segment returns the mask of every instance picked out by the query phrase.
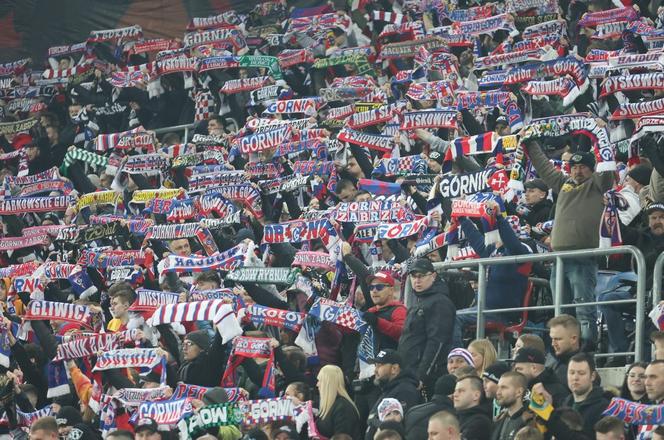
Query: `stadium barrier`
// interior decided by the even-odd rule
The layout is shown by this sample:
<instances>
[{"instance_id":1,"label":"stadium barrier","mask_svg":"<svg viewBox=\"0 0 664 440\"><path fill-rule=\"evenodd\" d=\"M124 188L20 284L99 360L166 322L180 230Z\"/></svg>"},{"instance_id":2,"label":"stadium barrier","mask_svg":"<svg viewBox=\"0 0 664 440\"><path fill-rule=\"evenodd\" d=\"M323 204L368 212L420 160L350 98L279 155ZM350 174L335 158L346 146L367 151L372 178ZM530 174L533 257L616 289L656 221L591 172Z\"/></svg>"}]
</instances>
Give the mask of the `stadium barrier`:
<instances>
[{"instance_id":1,"label":"stadium barrier","mask_svg":"<svg viewBox=\"0 0 664 440\"><path fill-rule=\"evenodd\" d=\"M636 304L635 351L622 353L596 353L595 357L620 356L634 356L636 361L642 361L644 356L644 339L646 311L646 270L645 259L642 252L634 246L621 246L609 248L578 250L514 256L506 256L447 262L434 263L435 270L440 273L450 269L471 268L477 268L478 275L477 288L477 311L462 311L458 314L477 314L476 339L485 338L485 313L491 314L521 312L526 309L530 311L545 310L553 310L555 315L562 314L564 309L575 309L581 307L596 307L601 304ZM636 270L638 278L636 298L630 299L600 302L596 301L584 303L563 304L564 259L569 258L594 258L618 254L631 254L636 262ZM486 310L487 267L493 265L514 264L553 261L555 265L556 288L553 294L553 305L509 308ZM413 293L411 284L408 280L405 287L405 301L408 307L413 301ZM660 279L664 263L663 253L657 261L660 277L654 279Z\"/></svg>"}]
</instances>

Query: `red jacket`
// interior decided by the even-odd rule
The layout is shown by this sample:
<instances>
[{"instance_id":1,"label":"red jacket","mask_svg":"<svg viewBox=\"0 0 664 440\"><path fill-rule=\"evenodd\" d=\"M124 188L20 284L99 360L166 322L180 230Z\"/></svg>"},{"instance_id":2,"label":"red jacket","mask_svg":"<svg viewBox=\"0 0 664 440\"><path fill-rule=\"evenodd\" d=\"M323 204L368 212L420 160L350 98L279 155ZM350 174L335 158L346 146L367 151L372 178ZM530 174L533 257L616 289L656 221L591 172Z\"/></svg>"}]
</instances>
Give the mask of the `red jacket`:
<instances>
[{"instance_id":1,"label":"red jacket","mask_svg":"<svg viewBox=\"0 0 664 440\"><path fill-rule=\"evenodd\" d=\"M387 348L396 348L398 342L402 332L407 313L406 307L399 301L394 300L379 309L377 305L368 309L368 311L376 314L378 318L377 321L377 336L380 349Z\"/></svg>"}]
</instances>

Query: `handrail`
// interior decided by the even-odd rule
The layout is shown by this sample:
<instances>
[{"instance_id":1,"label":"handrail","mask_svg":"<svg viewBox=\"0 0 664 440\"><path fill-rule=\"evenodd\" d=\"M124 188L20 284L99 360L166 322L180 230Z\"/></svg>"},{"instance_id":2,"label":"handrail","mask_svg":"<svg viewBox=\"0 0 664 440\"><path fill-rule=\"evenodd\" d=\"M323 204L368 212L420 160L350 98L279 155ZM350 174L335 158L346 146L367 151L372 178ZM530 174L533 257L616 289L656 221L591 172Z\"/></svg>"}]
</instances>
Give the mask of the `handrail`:
<instances>
[{"instance_id":1,"label":"handrail","mask_svg":"<svg viewBox=\"0 0 664 440\"><path fill-rule=\"evenodd\" d=\"M507 313L528 310L554 310L556 316L561 314L563 309L571 308L596 306L600 304L617 304L636 303L636 334L635 361L641 361L643 357L646 287L646 269L645 258L639 249L632 245L598 249L588 249L513 256L504 256L438 263L434 263L434 268L439 272L450 269L473 267L478 267L478 279L476 335L478 339L483 338L485 333L485 313ZM585 303L563 304L562 298L564 282L563 261L567 258L598 257L626 253L632 254L636 262L637 276L637 293L635 299ZM547 306L520 307L503 309L485 310L486 292L486 267L492 265L517 264L531 262L548 261L555 260L556 264L555 270L556 284L554 294L554 304ZM407 306L411 304L413 300L412 286L409 279L406 284L405 297ZM664 256L658 259L660 276L664 265Z\"/></svg>"},{"instance_id":2,"label":"handrail","mask_svg":"<svg viewBox=\"0 0 664 440\"><path fill-rule=\"evenodd\" d=\"M653 305L658 304L662 298L661 294L662 286L662 276L664 265L664 253L661 253L656 260L654 265L653 272L652 294L653 296Z\"/></svg>"},{"instance_id":3,"label":"handrail","mask_svg":"<svg viewBox=\"0 0 664 440\"><path fill-rule=\"evenodd\" d=\"M185 124L173 126L159 128L152 130L158 135L167 133L180 131L184 130L184 135L183 142L187 142L188 138L189 130L195 128L196 123L191 123L189 124Z\"/></svg>"}]
</instances>

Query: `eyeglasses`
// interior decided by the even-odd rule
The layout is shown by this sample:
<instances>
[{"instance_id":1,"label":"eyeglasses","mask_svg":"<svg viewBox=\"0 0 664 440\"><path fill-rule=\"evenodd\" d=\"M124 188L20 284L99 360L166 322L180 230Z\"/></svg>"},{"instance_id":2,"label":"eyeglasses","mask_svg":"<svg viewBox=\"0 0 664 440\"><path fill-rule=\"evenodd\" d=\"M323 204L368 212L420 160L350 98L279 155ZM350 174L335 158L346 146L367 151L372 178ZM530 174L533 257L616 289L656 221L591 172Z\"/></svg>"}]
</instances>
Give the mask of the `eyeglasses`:
<instances>
[{"instance_id":1,"label":"eyeglasses","mask_svg":"<svg viewBox=\"0 0 664 440\"><path fill-rule=\"evenodd\" d=\"M412 273L410 274L411 278L416 279L422 279L427 277L433 274L432 272L427 272L429 273Z\"/></svg>"},{"instance_id":2,"label":"eyeglasses","mask_svg":"<svg viewBox=\"0 0 664 440\"><path fill-rule=\"evenodd\" d=\"M388 286L384 284L374 284L369 286L369 289L372 290L380 291L384 290Z\"/></svg>"}]
</instances>

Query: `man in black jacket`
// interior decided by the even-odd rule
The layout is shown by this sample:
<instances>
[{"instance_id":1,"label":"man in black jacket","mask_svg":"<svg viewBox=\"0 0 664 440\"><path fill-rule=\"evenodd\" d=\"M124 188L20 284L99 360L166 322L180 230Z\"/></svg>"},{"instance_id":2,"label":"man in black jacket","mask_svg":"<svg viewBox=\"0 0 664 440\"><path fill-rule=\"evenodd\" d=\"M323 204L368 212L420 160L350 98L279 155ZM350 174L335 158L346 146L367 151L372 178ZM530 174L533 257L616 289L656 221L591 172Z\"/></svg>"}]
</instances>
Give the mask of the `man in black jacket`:
<instances>
[{"instance_id":1,"label":"man in black jacket","mask_svg":"<svg viewBox=\"0 0 664 440\"><path fill-rule=\"evenodd\" d=\"M452 401L448 396L454 392L456 381L456 376L448 374L441 377L436 381L433 395L430 401L413 407L405 414L405 422L406 438L409 440L427 440L427 424L431 416L440 411L445 411L455 415L454 405Z\"/></svg>"},{"instance_id":2,"label":"man in black jacket","mask_svg":"<svg viewBox=\"0 0 664 440\"><path fill-rule=\"evenodd\" d=\"M531 389L535 385L541 383L546 391L553 396L553 403L554 407L560 407L569 394L567 387L560 382L557 377L550 368L545 367L545 356L543 352L531 347L522 347L514 358L514 371L521 373L528 379L528 388Z\"/></svg>"},{"instance_id":3,"label":"man in black jacket","mask_svg":"<svg viewBox=\"0 0 664 440\"><path fill-rule=\"evenodd\" d=\"M404 369L410 369L416 371L416 375L420 382L429 389L432 389L451 348L456 311L455 306L449 298L446 284L438 277L430 260L421 257L409 267L409 276L415 299L410 305L399 344L399 353L404 361Z\"/></svg>"},{"instance_id":4,"label":"man in black jacket","mask_svg":"<svg viewBox=\"0 0 664 440\"><path fill-rule=\"evenodd\" d=\"M586 353L578 353L571 358L568 367L567 374L568 386L572 393L565 401L562 405L570 407L580 413L584 422L584 432L591 437L594 433L594 424L601 419L603 411L609 406L609 400L605 398L601 387L593 385L597 375L594 359L592 356Z\"/></svg>"},{"instance_id":5,"label":"man in black jacket","mask_svg":"<svg viewBox=\"0 0 664 440\"><path fill-rule=\"evenodd\" d=\"M492 426L490 415L484 405L480 405L484 398L482 380L476 376L466 376L461 378L457 381L454 393L454 404L459 420L462 437L467 439L482 440L488 440L491 438Z\"/></svg>"},{"instance_id":6,"label":"man in black jacket","mask_svg":"<svg viewBox=\"0 0 664 440\"><path fill-rule=\"evenodd\" d=\"M395 350L386 349L380 351L374 360L372 360L375 365L375 376L374 383L381 388L381 393L370 412L367 422L367 429L365 437L367 440L371 440L374 436L379 423L378 416L378 406L383 399L388 398L393 398L399 401L403 409L404 413L414 406L421 402L421 393L417 390L418 382L412 372L402 370L402 359Z\"/></svg>"},{"instance_id":7,"label":"man in black jacket","mask_svg":"<svg viewBox=\"0 0 664 440\"><path fill-rule=\"evenodd\" d=\"M545 182L541 179L534 179L524 183L525 193L525 201L528 207L529 211L525 218L526 223L530 226L533 227L540 223L544 222L550 219L552 203L547 197L549 189Z\"/></svg>"}]
</instances>

